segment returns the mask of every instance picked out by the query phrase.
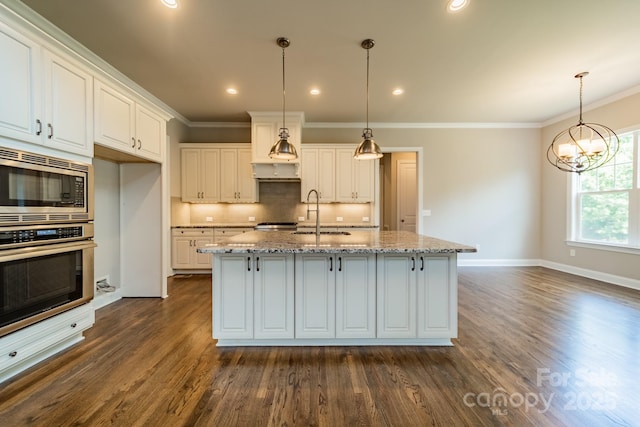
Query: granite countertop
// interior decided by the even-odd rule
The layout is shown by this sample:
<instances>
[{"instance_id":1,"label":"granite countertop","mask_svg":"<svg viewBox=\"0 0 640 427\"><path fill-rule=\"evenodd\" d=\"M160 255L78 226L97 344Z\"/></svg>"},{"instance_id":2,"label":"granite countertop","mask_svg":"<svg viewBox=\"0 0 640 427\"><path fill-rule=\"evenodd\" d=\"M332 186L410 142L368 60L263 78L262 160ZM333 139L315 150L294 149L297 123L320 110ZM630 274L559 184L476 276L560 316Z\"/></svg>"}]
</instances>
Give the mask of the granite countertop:
<instances>
[{"instance_id":1,"label":"granite countertop","mask_svg":"<svg viewBox=\"0 0 640 427\"><path fill-rule=\"evenodd\" d=\"M417 252L426 253L446 253L477 252L474 247L403 231L351 231L349 235L325 234L318 237L314 234L295 234L290 231L253 231L229 238L219 243L209 244L196 250L201 253L413 253Z\"/></svg>"}]
</instances>

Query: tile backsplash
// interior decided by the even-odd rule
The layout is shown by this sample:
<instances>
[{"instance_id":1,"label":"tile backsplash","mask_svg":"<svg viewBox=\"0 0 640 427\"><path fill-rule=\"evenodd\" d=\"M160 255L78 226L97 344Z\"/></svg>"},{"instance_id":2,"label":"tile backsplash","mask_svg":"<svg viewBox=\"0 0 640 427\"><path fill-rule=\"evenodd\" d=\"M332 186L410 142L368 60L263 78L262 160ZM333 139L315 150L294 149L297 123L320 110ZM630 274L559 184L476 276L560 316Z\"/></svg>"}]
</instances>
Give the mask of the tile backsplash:
<instances>
[{"instance_id":1,"label":"tile backsplash","mask_svg":"<svg viewBox=\"0 0 640 427\"><path fill-rule=\"evenodd\" d=\"M224 203L208 204L198 204L182 203L179 197L172 199L172 225L199 224L208 222L221 223L242 223L249 222L249 217L255 217L255 223L269 221L282 221L315 224L315 213L311 211L309 220L306 219L307 205L301 202L301 186L299 182L267 182L259 182L259 203L241 204ZM332 224L337 222L337 217L342 217L345 224L373 224L373 204L354 204L333 203L320 205L321 223ZM364 222L362 217L370 217L370 222ZM299 221L298 217L304 217L305 221ZM212 221L207 221L208 217Z\"/></svg>"}]
</instances>

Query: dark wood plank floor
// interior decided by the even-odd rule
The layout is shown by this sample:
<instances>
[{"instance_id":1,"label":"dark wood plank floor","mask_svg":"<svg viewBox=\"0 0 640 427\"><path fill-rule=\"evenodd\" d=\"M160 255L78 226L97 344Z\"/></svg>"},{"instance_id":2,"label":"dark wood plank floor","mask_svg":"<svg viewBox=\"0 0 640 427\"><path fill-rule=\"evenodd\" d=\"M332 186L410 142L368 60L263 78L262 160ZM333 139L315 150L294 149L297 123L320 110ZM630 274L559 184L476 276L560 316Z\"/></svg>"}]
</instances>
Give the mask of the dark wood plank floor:
<instances>
[{"instance_id":1,"label":"dark wood plank floor","mask_svg":"<svg viewBox=\"0 0 640 427\"><path fill-rule=\"evenodd\" d=\"M4 426L112 425L301 426L407 426L422 425L451 426L499 425L572 426L640 425L640 292L532 266L528 268L460 268L459 338L453 347L216 348L211 335L211 293L209 276L178 277L170 279L169 299L125 299L97 311L97 326L86 332L86 341L0 385L0 423Z\"/></svg>"}]
</instances>

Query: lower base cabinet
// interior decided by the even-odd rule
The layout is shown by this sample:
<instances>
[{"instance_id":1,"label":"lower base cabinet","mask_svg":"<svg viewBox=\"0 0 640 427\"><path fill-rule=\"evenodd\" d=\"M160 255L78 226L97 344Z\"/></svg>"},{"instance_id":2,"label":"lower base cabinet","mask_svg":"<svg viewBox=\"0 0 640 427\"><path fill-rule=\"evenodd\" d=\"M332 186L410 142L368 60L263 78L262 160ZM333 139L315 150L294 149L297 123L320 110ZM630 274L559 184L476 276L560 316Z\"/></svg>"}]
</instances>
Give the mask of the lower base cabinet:
<instances>
[{"instance_id":1,"label":"lower base cabinet","mask_svg":"<svg viewBox=\"0 0 640 427\"><path fill-rule=\"evenodd\" d=\"M294 339L294 254L227 254L214 256L213 279L213 329L215 338L228 339Z\"/></svg>"},{"instance_id":2,"label":"lower base cabinet","mask_svg":"<svg viewBox=\"0 0 640 427\"><path fill-rule=\"evenodd\" d=\"M377 255L377 305L378 309L377 326L377 336L383 338L450 338L457 337L457 277L455 256L442 255L438 256L419 253L415 254L405 254Z\"/></svg>"},{"instance_id":3,"label":"lower base cabinet","mask_svg":"<svg viewBox=\"0 0 640 427\"><path fill-rule=\"evenodd\" d=\"M298 254L272 253L268 254L214 254L213 259L213 336L229 345L249 345L272 340L276 345L342 343L374 344L378 342L393 344L451 345L449 339L457 337L457 275L455 254L343 254L339 253L317 254Z\"/></svg>"}]
</instances>

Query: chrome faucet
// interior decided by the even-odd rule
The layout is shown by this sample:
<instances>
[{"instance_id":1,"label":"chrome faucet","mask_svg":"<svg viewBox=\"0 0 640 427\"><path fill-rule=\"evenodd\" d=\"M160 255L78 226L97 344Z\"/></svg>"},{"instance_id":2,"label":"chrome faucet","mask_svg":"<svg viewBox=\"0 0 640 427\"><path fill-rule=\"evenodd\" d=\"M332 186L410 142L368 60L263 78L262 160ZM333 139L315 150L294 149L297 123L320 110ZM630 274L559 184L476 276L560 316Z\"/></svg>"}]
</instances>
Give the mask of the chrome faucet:
<instances>
[{"instance_id":1,"label":"chrome faucet","mask_svg":"<svg viewBox=\"0 0 640 427\"><path fill-rule=\"evenodd\" d=\"M313 189L311 189L308 194L307 197L307 220L311 219L310 218L310 212L316 212L316 233L315 231L316 236L320 237L320 231L319 224L320 226L319 213L319 194L317 190ZM311 193L315 193L316 197L316 208L315 210L311 210L309 204L309 200Z\"/></svg>"}]
</instances>

